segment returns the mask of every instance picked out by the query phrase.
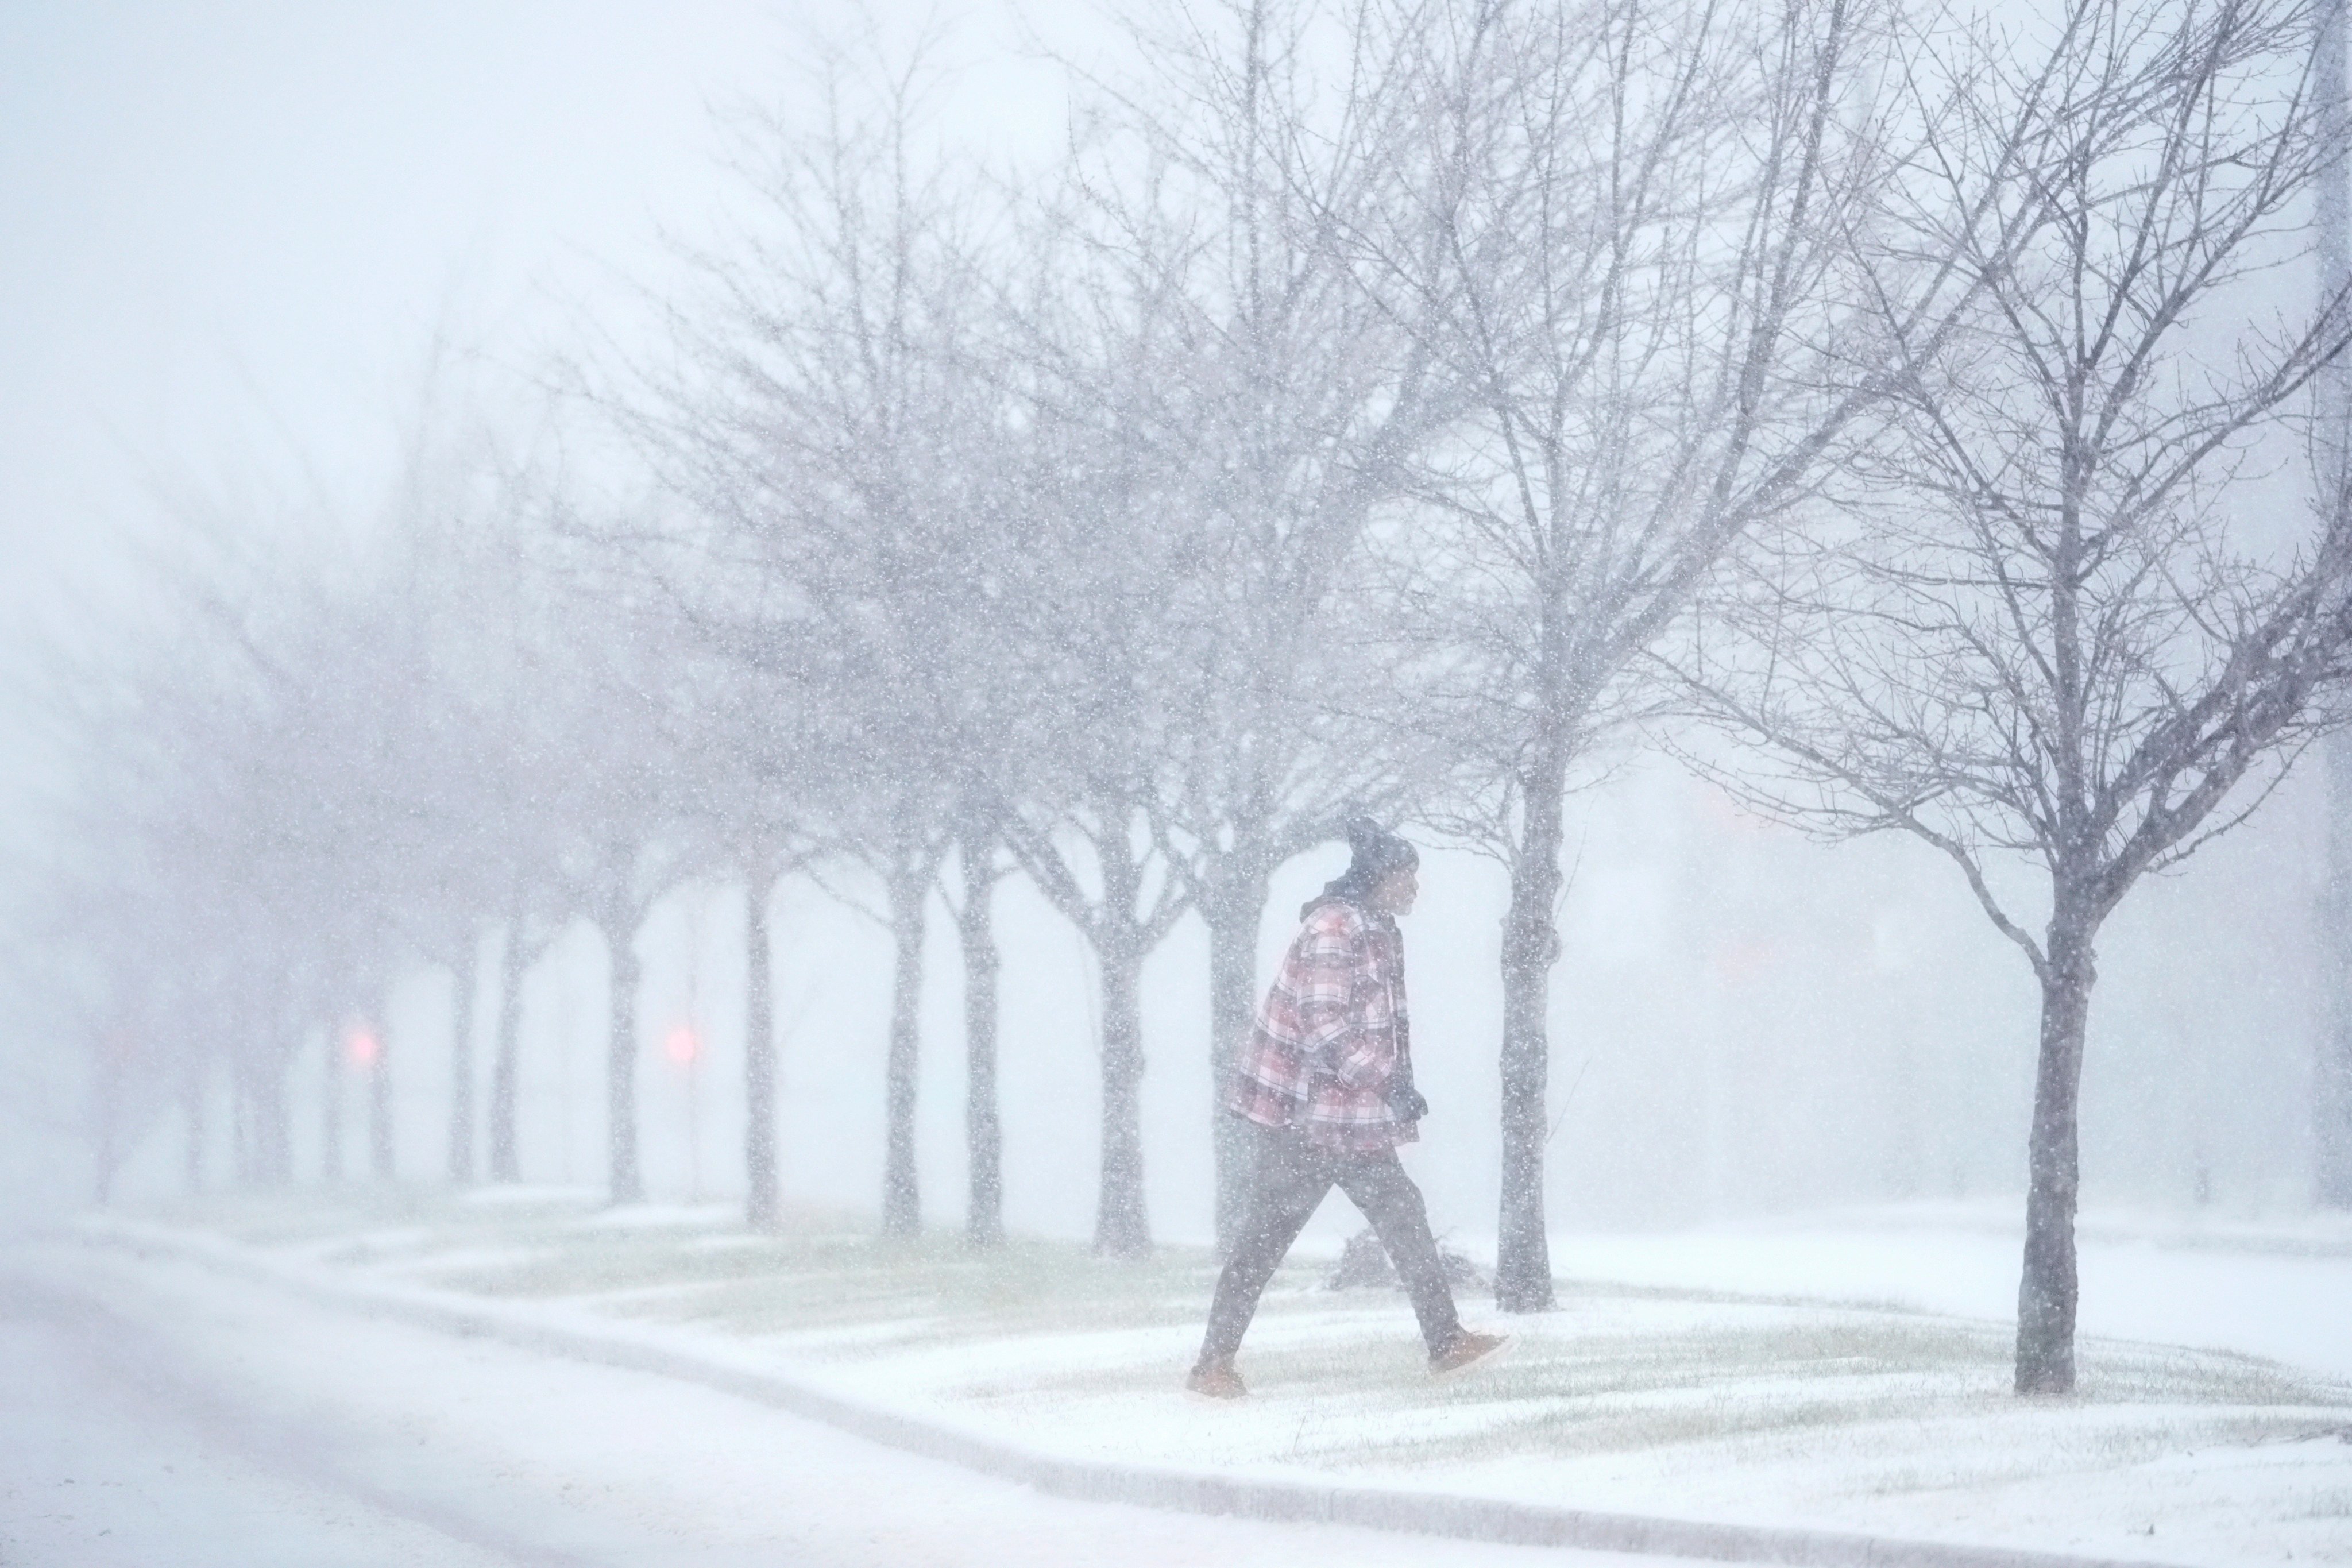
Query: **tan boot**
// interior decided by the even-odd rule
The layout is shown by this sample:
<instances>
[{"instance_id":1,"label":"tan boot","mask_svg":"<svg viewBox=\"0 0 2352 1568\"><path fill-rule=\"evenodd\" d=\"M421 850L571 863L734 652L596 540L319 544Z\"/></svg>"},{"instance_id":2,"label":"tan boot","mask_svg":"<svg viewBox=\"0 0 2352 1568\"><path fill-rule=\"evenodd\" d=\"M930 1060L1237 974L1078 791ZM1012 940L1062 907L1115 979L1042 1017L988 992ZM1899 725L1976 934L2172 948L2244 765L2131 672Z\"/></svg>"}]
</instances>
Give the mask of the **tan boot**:
<instances>
[{"instance_id":1,"label":"tan boot","mask_svg":"<svg viewBox=\"0 0 2352 1568\"><path fill-rule=\"evenodd\" d=\"M1502 1334L1486 1334L1462 1330L1457 1331L1445 1347L1430 1357L1430 1371L1433 1375L1443 1375L1457 1372L1497 1352L1510 1342L1510 1336Z\"/></svg>"},{"instance_id":2,"label":"tan boot","mask_svg":"<svg viewBox=\"0 0 2352 1568\"><path fill-rule=\"evenodd\" d=\"M1245 1396L1247 1389L1229 1362L1205 1363L1196 1366L1187 1377L1185 1387L1192 1393L1216 1399L1232 1400Z\"/></svg>"}]
</instances>

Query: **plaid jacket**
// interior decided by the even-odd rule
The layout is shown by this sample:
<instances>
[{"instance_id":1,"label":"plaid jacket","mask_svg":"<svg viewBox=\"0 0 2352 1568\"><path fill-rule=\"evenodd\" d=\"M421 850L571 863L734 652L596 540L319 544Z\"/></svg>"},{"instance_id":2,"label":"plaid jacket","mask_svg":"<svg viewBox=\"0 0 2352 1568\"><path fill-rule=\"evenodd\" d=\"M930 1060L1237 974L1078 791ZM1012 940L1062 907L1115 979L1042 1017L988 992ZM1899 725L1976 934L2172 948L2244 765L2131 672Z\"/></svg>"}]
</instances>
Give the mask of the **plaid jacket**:
<instances>
[{"instance_id":1,"label":"plaid jacket","mask_svg":"<svg viewBox=\"0 0 2352 1568\"><path fill-rule=\"evenodd\" d=\"M1263 1126L1298 1129L1315 1144L1347 1152L1376 1152L1418 1138L1414 1123L1400 1120L1387 1099L1391 1083L1412 1081L1401 934L1391 918L1372 914L1352 902L1334 897L1311 908L1268 993L1226 1092L1227 1108Z\"/></svg>"}]
</instances>

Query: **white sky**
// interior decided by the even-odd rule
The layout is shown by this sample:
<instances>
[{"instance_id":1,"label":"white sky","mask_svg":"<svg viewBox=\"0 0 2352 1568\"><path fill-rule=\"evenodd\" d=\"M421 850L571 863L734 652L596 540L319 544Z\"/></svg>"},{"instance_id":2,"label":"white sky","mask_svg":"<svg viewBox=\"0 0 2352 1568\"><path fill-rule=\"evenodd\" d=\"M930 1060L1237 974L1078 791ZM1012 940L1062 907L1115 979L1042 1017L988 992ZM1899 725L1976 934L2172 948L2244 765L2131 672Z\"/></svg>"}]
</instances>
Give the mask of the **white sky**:
<instances>
[{"instance_id":1,"label":"white sky","mask_svg":"<svg viewBox=\"0 0 2352 1568\"><path fill-rule=\"evenodd\" d=\"M299 515L314 489L357 518L377 503L436 330L527 365L587 311L602 318L666 262L664 226L693 232L725 191L714 110L788 100L815 30L845 33L856 13L839 0L0 0L0 878L50 772L31 716L47 696L40 641L50 628L105 633L130 605L136 563L176 528L173 506L250 503L257 528ZM949 123L1003 155L1031 155L1056 145L1066 114L1062 73L1021 50L1018 15L1060 48L1107 37L1096 7L1078 0L876 0L866 7L888 41L937 24L959 73ZM70 1118L74 1088L61 1079L47 1122Z\"/></svg>"},{"instance_id":2,"label":"white sky","mask_svg":"<svg viewBox=\"0 0 2352 1568\"><path fill-rule=\"evenodd\" d=\"M85 580L159 517L153 485L214 493L225 483L294 486L304 464L355 502L387 456L392 428L437 325L525 356L563 320L557 300L594 300L660 266L662 226L693 227L720 191L711 108L788 92L812 26L842 27L851 13L839 0L210 0L182 4L0 0L0 619L48 604L59 573ZM1010 5L885 0L870 8L892 36L940 16L962 61L958 121L995 141L1050 144L1062 116L1058 74L1018 54ZM1088 7L1051 0L1024 8L1047 37L1100 36Z\"/></svg>"}]
</instances>

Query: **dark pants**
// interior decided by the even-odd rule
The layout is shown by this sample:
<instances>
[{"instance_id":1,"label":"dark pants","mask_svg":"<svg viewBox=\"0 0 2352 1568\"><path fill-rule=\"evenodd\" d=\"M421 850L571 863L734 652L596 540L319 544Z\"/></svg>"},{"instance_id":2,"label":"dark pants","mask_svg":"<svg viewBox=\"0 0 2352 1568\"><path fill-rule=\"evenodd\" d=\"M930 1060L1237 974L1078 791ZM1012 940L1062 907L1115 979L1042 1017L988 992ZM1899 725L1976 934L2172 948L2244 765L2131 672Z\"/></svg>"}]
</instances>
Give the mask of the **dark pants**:
<instances>
[{"instance_id":1,"label":"dark pants","mask_svg":"<svg viewBox=\"0 0 2352 1568\"><path fill-rule=\"evenodd\" d=\"M1422 1333L1433 1355L1451 1341L1461 1326L1419 1192L1392 1150L1372 1154L1349 1154L1316 1148L1294 1131L1257 1129L1254 1186L1248 1218L1217 1283L1202 1354L1202 1364L1230 1360L1238 1348L1265 1288L1297 1237L1331 1187L1337 1184L1366 1216L1406 1286Z\"/></svg>"}]
</instances>

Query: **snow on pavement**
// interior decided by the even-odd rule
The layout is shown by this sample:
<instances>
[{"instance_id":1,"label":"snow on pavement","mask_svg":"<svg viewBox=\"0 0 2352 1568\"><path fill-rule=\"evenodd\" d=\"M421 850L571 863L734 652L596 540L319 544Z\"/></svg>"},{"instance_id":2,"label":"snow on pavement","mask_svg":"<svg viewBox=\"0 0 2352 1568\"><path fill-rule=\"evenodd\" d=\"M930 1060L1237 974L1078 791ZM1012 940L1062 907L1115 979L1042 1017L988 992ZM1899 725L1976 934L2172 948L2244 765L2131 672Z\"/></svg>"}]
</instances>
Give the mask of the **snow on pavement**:
<instances>
[{"instance_id":1,"label":"snow on pavement","mask_svg":"<svg viewBox=\"0 0 2352 1568\"><path fill-rule=\"evenodd\" d=\"M288 1277L646 1346L1068 1458L1496 1498L1606 1511L2191 1564L2352 1560L2352 1389L2330 1366L2325 1321L2352 1278L2352 1254L2334 1234L2160 1237L2114 1226L2088 1227L2087 1249L2155 1262L2179 1276L2140 1309L2210 1351L2086 1334L2077 1397L2021 1402L2009 1393L2010 1329L1992 1294L2014 1279L2010 1241L1981 1216L1903 1211L1561 1246L1563 1310L1516 1322L1522 1342L1507 1363L1441 1386L1422 1376L1408 1312L1390 1291L1318 1289L1312 1264L1288 1269L1268 1299L1243 1358L1255 1394L1237 1408L1204 1407L1174 1387L1197 1337L1213 1262L1181 1248L1119 1266L1034 1237L978 1255L942 1237L885 1245L835 1215L751 1237L722 1213L583 1214L590 1200L488 1207L422 1193L209 1203L177 1213L168 1236L211 1232L229 1254ZM2248 1358L2226 1328L2297 1340L2314 1353L2280 1363ZM131 1222L94 1227L121 1245L156 1232ZM2249 1278L2274 1297L2230 1301ZM2267 1264L2295 1271L2282 1294Z\"/></svg>"},{"instance_id":2,"label":"snow on pavement","mask_svg":"<svg viewBox=\"0 0 2352 1568\"><path fill-rule=\"evenodd\" d=\"M0 1258L0 1560L16 1568L476 1568L495 1563L549 1568L814 1568L966 1564L1250 1565L1343 1561L1367 1568L1532 1568L1662 1561L1454 1542L1329 1526L1268 1524L1065 1501L871 1445L784 1414L659 1377L556 1359L478 1339L457 1339L308 1303L185 1263L51 1247Z\"/></svg>"}]
</instances>

